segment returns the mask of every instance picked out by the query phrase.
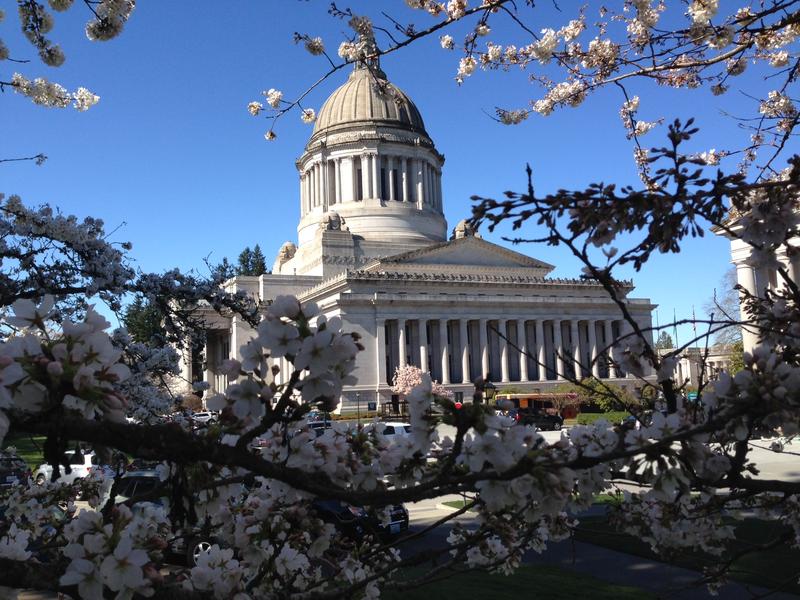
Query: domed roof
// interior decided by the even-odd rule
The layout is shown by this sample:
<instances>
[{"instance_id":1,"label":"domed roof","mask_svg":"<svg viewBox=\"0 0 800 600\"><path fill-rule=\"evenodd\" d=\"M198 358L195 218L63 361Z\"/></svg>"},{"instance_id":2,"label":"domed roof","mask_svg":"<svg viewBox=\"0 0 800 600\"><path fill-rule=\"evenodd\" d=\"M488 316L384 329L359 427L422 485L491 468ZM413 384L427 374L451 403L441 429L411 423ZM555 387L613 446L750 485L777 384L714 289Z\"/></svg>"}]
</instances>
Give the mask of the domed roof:
<instances>
[{"instance_id":1,"label":"domed roof","mask_svg":"<svg viewBox=\"0 0 800 600\"><path fill-rule=\"evenodd\" d=\"M371 69L362 64L357 64L347 81L330 95L318 113L313 134L325 131L338 130L357 124L371 123L391 126L426 134L423 120L418 109L405 93L387 81L385 74L378 68Z\"/></svg>"}]
</instances>

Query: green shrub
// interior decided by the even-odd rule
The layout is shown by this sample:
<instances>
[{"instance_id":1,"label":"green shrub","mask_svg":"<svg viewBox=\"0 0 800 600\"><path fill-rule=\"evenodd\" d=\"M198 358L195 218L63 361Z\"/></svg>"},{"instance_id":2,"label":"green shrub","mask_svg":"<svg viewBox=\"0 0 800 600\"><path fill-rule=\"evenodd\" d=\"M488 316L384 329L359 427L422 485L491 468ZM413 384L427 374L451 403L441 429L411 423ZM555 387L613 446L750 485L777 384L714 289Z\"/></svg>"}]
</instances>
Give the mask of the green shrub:
<instances>
[{"instance_id":1,"label":"green shrub","mask_svg":"<svg viewBox=\"0 0 800 600\"><path fill-rule=\"evenodd\" d=\"M626 417L630 415L630 413L626 411L610 411L612 412L596 413L582 413L577 416L577 425L588 425L593 423L598 420L603 419L607 421L612 425L617 425Z\"/></svg>"}]
</instances>

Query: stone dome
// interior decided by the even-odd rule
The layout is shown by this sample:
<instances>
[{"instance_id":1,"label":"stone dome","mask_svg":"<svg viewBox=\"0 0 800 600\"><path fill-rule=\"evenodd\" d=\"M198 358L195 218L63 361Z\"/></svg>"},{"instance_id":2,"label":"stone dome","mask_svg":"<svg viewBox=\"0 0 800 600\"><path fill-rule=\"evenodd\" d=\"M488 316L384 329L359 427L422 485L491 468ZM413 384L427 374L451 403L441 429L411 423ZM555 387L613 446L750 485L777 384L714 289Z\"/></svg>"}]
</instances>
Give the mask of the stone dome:
<instances>
[{"instance_id":1,"label":"stone dome","mask_svg":"<svg viewBox=\"0 0 800 600\"><path fill-rule=\"evenodd\" d=\"M357 64L347 81L331 94L318 113L312 138L321 132L330 133L336 131L371 124L395 127L427 135L422 117L416 106L405 93L389 82L380 67L371 69L361 64Z\"/></svg>"}]
</instances>

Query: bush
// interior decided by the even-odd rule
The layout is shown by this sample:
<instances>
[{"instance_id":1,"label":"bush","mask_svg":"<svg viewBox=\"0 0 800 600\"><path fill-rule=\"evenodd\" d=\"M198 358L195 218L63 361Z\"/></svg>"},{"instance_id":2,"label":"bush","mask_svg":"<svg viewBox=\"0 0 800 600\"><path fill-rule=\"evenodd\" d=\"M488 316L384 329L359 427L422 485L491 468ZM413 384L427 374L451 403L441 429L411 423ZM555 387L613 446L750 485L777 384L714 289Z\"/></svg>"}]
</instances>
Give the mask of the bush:
<instances>
[{"instance_id":1,"label":"bush","mask_svg":"<svg viewBox=\"0 0 800 600\"><path fill-rule=\"evenodd\" d=\"M582 413L577 416L577 425L589 425L601 419L604 419L612 425L617 425L626 417L631 414L627 411L609 411L611 412L595 413Z\"/></svg>"}]
</instances>

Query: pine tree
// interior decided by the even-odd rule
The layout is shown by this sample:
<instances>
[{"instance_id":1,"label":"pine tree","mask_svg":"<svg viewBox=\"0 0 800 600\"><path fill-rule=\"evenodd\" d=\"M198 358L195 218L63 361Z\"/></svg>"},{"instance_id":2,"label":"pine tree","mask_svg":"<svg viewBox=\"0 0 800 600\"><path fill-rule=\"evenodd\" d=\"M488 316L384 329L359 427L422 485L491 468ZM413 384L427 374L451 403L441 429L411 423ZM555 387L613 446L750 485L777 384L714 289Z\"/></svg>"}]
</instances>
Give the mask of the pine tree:
<instances>
[{"instance_id":1,"label":"pine tree","mask_svg":"<svg viewBox=\"0 0 800 600\"><path fill-rule=\"evenodd\" d=\"M251 255L250 270L249 275L258 276L265 274L268 272L266 264L266 260L258 244L256 244Z\"/></svg>"},{"instance_id":2,"label":"pine tree","mask_svg":"<svg viewBox=\"0 0 800 600\"><path fill-rule=\"evenodd\" d=\"M157 346L163 345L165 338L165 333L162 323L162 312L157 306L141 297L137 297L125 310L122 316L123 323L131 337L135 342Z\"/></svg>"},{"instance_id":3,"label":"pine tree","mask_svg":"<svg viewBox=\"0 0 800 600\"><path fill-rule=\"evenodd\" d=\"M238 266L236 271L237 275L241 275L246 276L251 274L252 260L252 252L248 246L241 252L238 258Z\"/></svg>"}]
</instances>

